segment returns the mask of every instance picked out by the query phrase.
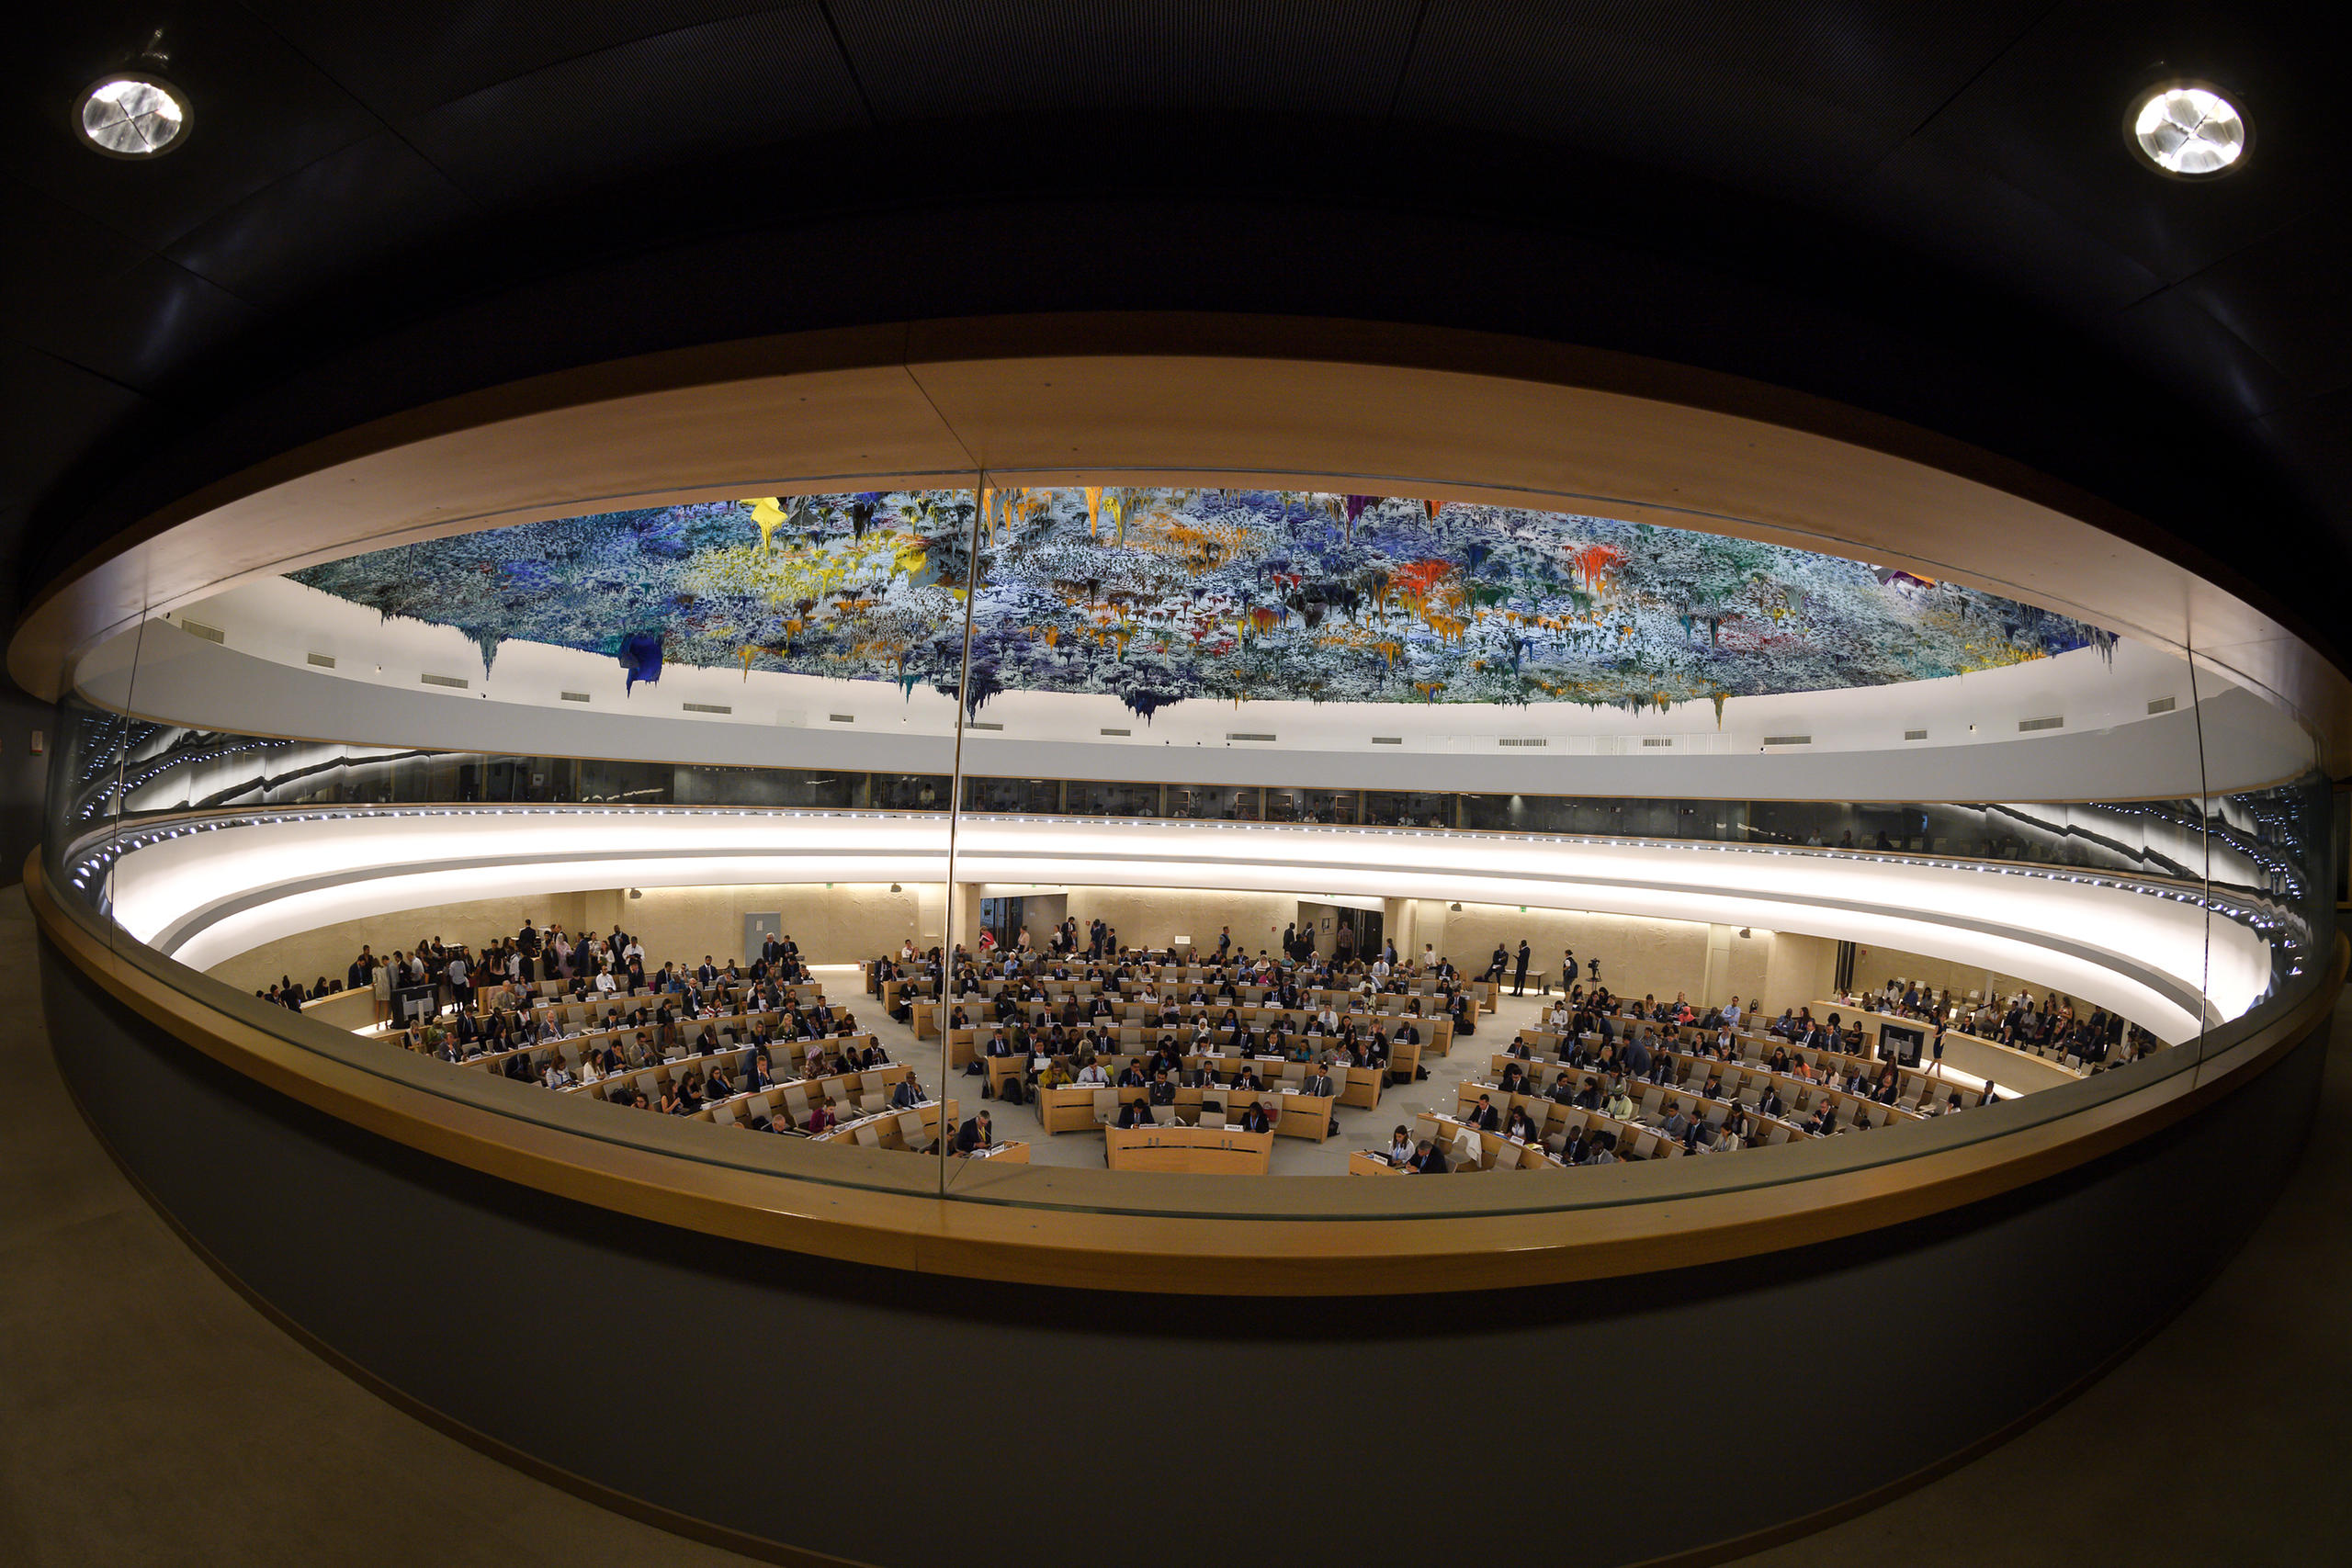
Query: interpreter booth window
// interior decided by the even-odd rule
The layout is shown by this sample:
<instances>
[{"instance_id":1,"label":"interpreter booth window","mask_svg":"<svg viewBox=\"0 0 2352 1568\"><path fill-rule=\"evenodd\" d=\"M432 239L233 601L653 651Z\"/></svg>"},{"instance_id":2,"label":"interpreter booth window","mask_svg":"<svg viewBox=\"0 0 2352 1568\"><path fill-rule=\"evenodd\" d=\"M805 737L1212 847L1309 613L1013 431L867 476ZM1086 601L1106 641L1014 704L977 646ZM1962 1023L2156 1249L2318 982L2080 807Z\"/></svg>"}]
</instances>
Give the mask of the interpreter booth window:
<instances>
[{"instance_id":1,"label":"interpreter booth window","mask_svg":"<svg viewBox=\"0 0 2352 1568\"><path fill-rule=\"evenodd\" d=\"M1065 796L1071 813L1079 815L1136 818L1155 818L1162 815L1161 789L1158 784L1080 782L1066 784Z\"/></svg>"},{"instance_id":2,"label":"interpreter booth window","mask_svg":"<svg viewBox=\"0 0 2352 1568\"><path fill-rule=\"evenodd\" d=\"M1450 794L1373 791L1365 794L1365 821L1371 826L1443 828L1455 826L1455 797Z\"/></svg>"},{"instance_id":3,"label":"interpreter booth window","mask_svg":"<svg viewBox=\"0 0 2352 1568\"><path fill-rule=\"evenodd\" d=\"M856 807L865 781L865 774L826 770L752 769L715 766L679 767L675 781L678 804L814 809L849 808Z\"/></svg>"},{"instance_id":4,"label":"interpreter booth window","mask_svg":"<svg viewBox=\"0 0 2352 1568\"><path fill-rule=\"evenodd\" d=\"M579 791L581 802L594 804L644 805L668 803L673 785L673 770L668 764L629 761L587 760L579 764Z\"/></svg>"},{"instance_id":5,"label":"interpreter booth window","mask_svg":"<svg viewBox=\"0 0 2352 1568\"><path fill-rule=\"evenodd\" d=\"M871 777L871 806L879 809L932 811L946 809L951 797L951 779L946 774L876 774Z\"/></svg>"},{"instance_id":6,"label":"interpreter booth window","mask_svg":"<svg viewBox=\"0 0 2352 1568\"><path fill-rule=\"evenodd\" d=\"M966 781L966 808L976 812L1018 814L1058 814L1061 809L1061 784L1059 780L972 778Z\"/></svg>"},{"instance_id":7,"label":"interpreter booth window","mask_svg":"<svg viewBox=\"0 0 2352 1568\"><path fill-rule=\"evenodd\" d=\"M1170 817L1182 819L1253 821L1261 819L1260 790L1249 787L1169 785L1167 791L1167 812Z\"/></svg>"},{"instance_id":8,"label":"interpreter booth window","mask_svg":"<svg viewBox=\"0 0 2352 1568\"><path fill-rule=\"evenodd\" d=\"M1345 791L1271 788L1266 791L1266 818L1269 821L1353 825L1358 819L1359 799L1357 791Z\"/></svg>"}]
</instances>

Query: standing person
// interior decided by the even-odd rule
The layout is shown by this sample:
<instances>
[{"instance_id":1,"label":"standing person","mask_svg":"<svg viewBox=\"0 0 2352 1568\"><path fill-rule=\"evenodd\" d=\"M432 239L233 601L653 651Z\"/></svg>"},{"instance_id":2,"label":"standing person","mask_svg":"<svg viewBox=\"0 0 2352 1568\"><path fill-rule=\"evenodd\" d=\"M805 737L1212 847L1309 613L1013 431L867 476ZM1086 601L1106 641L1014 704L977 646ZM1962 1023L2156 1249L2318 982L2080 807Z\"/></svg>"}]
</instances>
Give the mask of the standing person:
<instances>
[{"instance_id":1,"label":"standing person","mask_svg":"<svg viewBox=\"0 0 2352 1568\"><path fill-rule=\"evenodd\" d=\"M472 990L469 981L469 965L462 950L448 953L446 976L451 990L453 1003L460 1010L467 1010L471 1006Z\"/></svg>"},{"instance_id":2,"label":"standing person","mask_svg":"<svg viewBox=\"0 0 2352 1568\"><path fill-rule=\"evenodd\" d=\"M1513 996L1523 996L1531 957L1531 945L1523 939L1517 948Z\"/></svg>"},{"instance_id":3,"label":"standing person","mask_svg":"<svg viewBox=\"0 0 2352 1568\"><path fill-rule=\"evenodd\" d=\"M376 964L370 976L376 1022L379 1027L390 1020L395 966L399 956L396 952L390 960Z\"/></svg>"},{"instance_id":4,"label":"standing person","mask_svg":"<svg viewBox=\"0 0 2352 1568\"><path fill-rule=\"evenodd\" d=\"M1932 1044L1932 1057L1929 1066L1930 1077L1939 1077L1945 1047L1946 1024L1939 1019L1938 1022Z\"/></svg>"}]
</instances>

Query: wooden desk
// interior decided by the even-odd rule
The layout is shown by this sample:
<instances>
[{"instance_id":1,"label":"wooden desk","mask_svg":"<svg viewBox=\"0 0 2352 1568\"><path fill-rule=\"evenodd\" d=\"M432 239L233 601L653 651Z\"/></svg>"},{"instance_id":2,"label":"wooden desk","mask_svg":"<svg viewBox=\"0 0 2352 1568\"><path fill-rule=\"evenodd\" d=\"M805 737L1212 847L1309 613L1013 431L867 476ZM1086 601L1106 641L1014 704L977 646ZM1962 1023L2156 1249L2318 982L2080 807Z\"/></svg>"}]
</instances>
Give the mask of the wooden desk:
<instances>
[{"instance_id":1,"label":"wooden desk","mask_svg":"<svg viewBox=\"0 0 2352 1568\"><path fill-rule=\"evenodd\" d=\"M1099 1085L1066 1085L1052 1089L1040 1089L1035 1101L1043 1130L1049 1134L1070 1131L1099 1131L1103 1124L1097 1120L1095 1097L1102 1090Z\"/></svg>"},{"instance_id":2,"label":"wooden desk","mask_svg":"<svg viewBox=\"0 0 2352 1568\"><path fill-rule=\"evenodd\" d=\"M1329 1134L1335 1097L1277 1092L1273 1097L1280 1102L1280 1113L1274 1131L1281 1135L1308 1139L1319 1143L1326 1141Z\"/></svg>"},{"instance_id":3,"label":"wooden desk","mask_svg":"<svg viewBox=\"0 0 2352 1568\"><path fill-rule=\"evenodd\" d=\"M1269 1175L1272 1133L1255 1134L1215 1128L1162 1125L1131 1130L1105 1129L1106 1160L1110 1169L1210 1174Z\"/></svg>"},{"instance_id":4,"label":"wooden desk","mask_svg":"<svg viewBox=\"0 0 2352 1568\"><path fill-rule=\"evenodd\" d=\"M1125 1058L1148 1054L1163 1032L1177 1035L1183 1058L1190 1064L1204 1054L1190 1044L1190 1025L1172 1030L1122 1023L1115 1032L1121 1050L1104 1056L1105 1061L1124 1063ZM960 1069L975 1059L985 1059L986 1044L1007 1028L991 1021L948 1032L950 1070ZM1390 1043L1384 1038L1392 1082L1408 1082L1415 1078L1425 1046L1414 1043ZM1452 1035L1451 1021L1419 1021L1424 1033L1437 1043L1429 1048L1444 1055ZM1264 1015L1244 1017L1258 1045L1262 1045L1265 1033L1263 1023L1281 1015L1266 1010L1251 1010ZM1309 1042L1319 1053L1329 1042L1326 1039Z\"/></svg>"},{"instance_id":5,"label":"wooden desk","mask_svg":"<svg viewBox=\"0 0 2352 1568\"><path fill-rule=\"evenodd\" d=\"M1361 1109L1376 1109L1387 1074L1380 1069L1351 1067L1342 1069L1334 1067L1334 1077L1344 1085L1338 1098L1340 1104ZM1418 1057L1418 1048L1407 1047L1413 1050Z\"/></svg>"},{"instance_id":6,"label":"wooden desk","mask_svg":"<svg viewBox=\"0 0 2352 1568\"><path fill-rule=\"evenodd\" d=\"M843 1143L905 1151L907 1146L902 1130L902 1118L910 1113L921 1115L926 1143L935 1143L940 1137L944 1116L951 1140L956 1123L956 1101L947 1101L944 1107L934 1100L915 1107L883 1111L845 1122L810 1137L813 1143Z\"/></svg>"},{"instance_id":7,"label":"wooden desk","mask_svg":"<svg viewBox=\"0 0 2352 1568\"><path fill-rule=\"evenodd\" d=\"M977 1150L962 1157L975 1159L984 1159L1008 1163L1031 1163L1030 1145L1026 1142L1015 1140L1004 1143L990 1150Z\"/></svg>"},{"instance_id":8,"label":"wooden desk","mask_svg":"<svg viewBox=\"0 0 2352 1568\"><path fill-rule=\"evenodd\" d=\"M1382 1156L1363 1151L1352 1151L1350 1156L1348 1172L1350 1176L1382 1176L1390 1177L1404 1176L1406 1172L1390 1164Z\"/></svg>"},{"instance_id":9,"label":"wooden desk","mask_svg":"<svg viewBox=\"0 0 2352 1568\"><path fill-rule=\"evenodd\" d=\"M1539 1145L1516 1145L1498 1133L1479 1132L1480 1169L1544 1168L1566 1169ZM1449 1159L1456 1139L1470 1129L1457 1118L1432 1111L1423 1111L1417 1117L1418 1137L1430 1139L1440 1149L1449 1151Z\"/></svg>"}]
</instances>

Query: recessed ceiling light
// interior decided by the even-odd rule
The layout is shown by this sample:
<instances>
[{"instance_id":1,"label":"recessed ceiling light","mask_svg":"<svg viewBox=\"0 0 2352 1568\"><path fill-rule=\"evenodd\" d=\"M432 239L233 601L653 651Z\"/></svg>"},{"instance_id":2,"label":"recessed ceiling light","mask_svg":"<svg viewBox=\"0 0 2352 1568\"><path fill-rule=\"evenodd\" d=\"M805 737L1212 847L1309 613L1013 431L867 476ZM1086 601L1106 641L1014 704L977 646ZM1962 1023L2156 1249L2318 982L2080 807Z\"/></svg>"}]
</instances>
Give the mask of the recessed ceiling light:
<instances>
[{"instance_id":1,"label":"recessed ceiling light","mask_svg":"<svg viewBox=\"0 0 2352 1568\"><path fill-rule=\"evenodd\" d=\"M107 155L129 159L152 157L175 149L185 141L193 117L187 101L175 86L157 77L123 72L104 77L85 90L75 105L75 121L82 134L95 149Z\"/></svg>"},{"instance_id":2,"label":"recessed ceiling light","mask_svg":"<svg viewBox=\"0 0 2352 1568\"><path fill-rule=\"evenodd\" d=\"M2192 82L2172 82L2156 85L2141 95L2132 105L2128 128L2130 142L2148 164L2163 174L2189 180L2224 174L2240 164L2250 144L2251 126L2240 108L2213 87Z\"/></svg>"}]
</instances>

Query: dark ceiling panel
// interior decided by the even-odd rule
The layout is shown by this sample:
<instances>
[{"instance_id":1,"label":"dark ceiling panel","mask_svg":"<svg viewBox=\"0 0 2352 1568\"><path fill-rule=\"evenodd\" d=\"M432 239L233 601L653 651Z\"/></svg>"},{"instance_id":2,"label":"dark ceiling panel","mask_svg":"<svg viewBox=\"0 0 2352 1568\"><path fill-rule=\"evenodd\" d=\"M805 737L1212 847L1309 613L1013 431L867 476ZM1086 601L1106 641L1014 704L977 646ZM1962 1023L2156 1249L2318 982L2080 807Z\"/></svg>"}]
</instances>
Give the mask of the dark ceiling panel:
<instances>
[{"instance_id":1,"label":"dark ceiling panel","mask_svg":"<svg viewBox=\"0 0 2352 1568\"><path fill-rule=\"evenodd\" d=\"M490 0L405 0L398 6L357 6L349 0L245 0L270 26L388 122L404 120L501 82L642 39L770 8L770 0L542 0L521 4Z\"/></svg>"},{"instance_id":2,"label":"dark ceiling panel","mask_svg":"<svg viewBox=\"0 0 2352 1568\"><path fill-rule=\"evenodd\" d=\"M2257 577L2268 572L2319 574L2318 595L2334 607L2328 624L2341 637L2346 618L2342 602L2344 539L2352 530L2352 389L2307 400L2267 417L2256 426L2256 436L2294 478L2296 488L2335 531L2334 539L2315 537L2307 530L2264 526L2250 536L2256 557L2242 563L2242 569ZM2284 549L2290 535L2301 548Z\"/></svg>"},{"instance_id":3,"label":"dark ceiling panel","mask_svg":"<svg viewBox=\"0 0 2352 1568\"><path fill-rule=\"evenodd\" d=\"M192 0L181 5L125 5L98 0L98 4L43 6L19 19L0 61L0 171L159 249L220 209L291 172L379 129L358 104L240 7L216 0ZM81 90L105 71L125 66L160 25L170 57L169 75L187 95L195 117L183 147L152 162L108 159L93 152L74 130L71 109Z\"/></svg>"},{"instance_id":4,"label":"dark ceiling panel","mask_svg":"<svg viewBox=\"0 0 2352 1568\"><path fill-rule=\"evenodd\" d=\"M2152 0L2125 8L2098 0L2068 0L1950 103L1919 135L1948 167L1973 166L2070 218L2075 228L2145 266L2162 283L2175 282L2346 194L2334 126L2336 60L2307 28L2314 11L2206 5L2195 0ZM2256 144L2244 170L2203 184L2155 175L2128 150L2122 121L2132 98L2152 82L2177 73L2212 79L2238 92L2256 126ZM1968 183L1951 192L1956 215L1972 219Z\"/></svg>"},{"instance_id":5,"label":"dark ceiling panel","mask_svg":"<svg viewBox=\"0 0 2352 1568\"><path fill-rule=\"evenodd\" d=\"M1834 209L1871 232L1936 259L1939 264L2034 309L2066 316L2108 316L2156 290L2159 281L2147 267L2077 224L2074 216L1989 175L1956 148L1930 146L1917 139L1897 149L1860 182L1835 198Z\"/></svg>"},{"instance_id":6,"label":"dark ceiling panel","mask_svg":"<svg viewBox=\"0 0 2352 1568\"><path fill-rule=\"evenodd\" d=\"M155 253L147 244L15 181L0 176L0 212L6 212L6 242L0 243L0 332L21 337L27 325L58 310L58 301L71 290L102 286Z\"/></svg>"},{"instance_id":7,"label":"dark ceiling panel","mask_svg":"<svg viewBox=\"0 0 2352 1568\"><path fill-rule=\"evenodd\" d=\"M2243 249L2186 281L2179 288L2279 368L2304 393L2330 393L2352 385L2352 211L2334 207Z\"/></svg>"},{"instance_id":8,"label":"dark ceiling panel","mask_svg":"<svg viewBox=\"0 0 2352 1568\"><path fill-rule=\"evenodd\" d=\"M175 377L258 323L261 312L160 255L148 255L114 276L80 278L52 293L46 311L27 312L11 323L11 334L39 349L150 394L164 392Z\"/></svg>"},{"instance_id":9,"label":"dark ceiling panel","mask_svg":"<svg viewBox=\"0 0 2352 1568\"><path fill-rule=\"evenodd\" d=\"M0 506L22 512L25 499L50 491L86 454L151 409L149 401L129 389L19 344L0 339L0 404L8 413L0 423ZM11 583L19 563L16 549L0 555L0 604L11 604Z\"/></svg>"},{"instance_id":10,"label":"dark ceiling panel","mask_svg":"<svg viewBox=\"0 0 2352 1568\"><path fill-rule=\"evenodd\" d=\"M2137 363L2161 385L2197 386L2200 389L2201 413L2237 423L2259 418L2295 398L2294 389L2280 370L2206 310L2193 295L2176 288L2155 294L2133 306L2110 325L2112 337L2125 359ZM2186 417L2191 411L2184 403L2168 417Z\"/></svg>"},{"instance_id":11,"label":"dark ceiling panel","mask_svg":"<svg viewBox=\"0 0 2352 1568\"><path fill-rule=\"evenodd\" d=\"M529 199L562 188L639 174L701 157L731 157L791 138L865 123L863 106L818 6L805 5L659 36L575 59L474 93L401 127L415 146L468 194L484 199Z\"/></svg>"},{"instance_id":12,"label":"dark ceiling panel","mask_svg":"<svg viewBox=\"0 0 2352 1568\"><path fill-rule=\"evenodd\" d=\"M10 182L0 181L0 197L9 214L6 243L0 246L0 333L129 387L153 392L176 370L254 324L253 310L104 224Z\"/></svg>"},{"instance_id":13,"label":"dark ceiling panel","mask_svg":"<svg viewBox=\"0 0 2352 1568\"><path fill-rule=\"evenodd\" d=\"M1388 111L1414 29L1417 0L1152 0L1126 6L1076 0L1014 6L996 0L834 0L831 10L877 118L886 121L1012 114L1054 115L1077 108L1132 113L1181 106L1208 112L1310 114L1375 119Z\"/></svg>"},{"instance_id":14,"label":"dark ceiling panel","mask_svg":"<svg viewBox=\"0 0 2352 1568\"><path fill-rule=\"evenodd\" d=\"M1688 0L1574 6L1532 0L1503 5L1431 0L1398 107L1399 116L1557 141L1569 177L1584 164L1606 161L1665 166L1765 191L1822 193L1860 176L1979 71L2041 8L2045 0L1896 8L1865 4L1810 5L1790 0L1718 6Z\"/></svg>"},{"instance_id":15,"label":"dark ceiling panel","mask_svg":"<svg viewBox=\"0 0 2352 1568\"><path fill-rule=\"evenodd\" d=\"M475 210L447 178L399 138L383 131L315 162L261 190L195 229L171 246L168 253L180 265L244 299L275 309L313 298L351 276L379 271L388 256L413 253L443 235Z\"/></svg>"}]
</instances>

